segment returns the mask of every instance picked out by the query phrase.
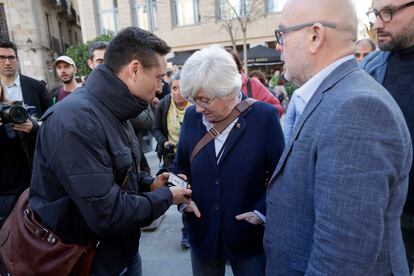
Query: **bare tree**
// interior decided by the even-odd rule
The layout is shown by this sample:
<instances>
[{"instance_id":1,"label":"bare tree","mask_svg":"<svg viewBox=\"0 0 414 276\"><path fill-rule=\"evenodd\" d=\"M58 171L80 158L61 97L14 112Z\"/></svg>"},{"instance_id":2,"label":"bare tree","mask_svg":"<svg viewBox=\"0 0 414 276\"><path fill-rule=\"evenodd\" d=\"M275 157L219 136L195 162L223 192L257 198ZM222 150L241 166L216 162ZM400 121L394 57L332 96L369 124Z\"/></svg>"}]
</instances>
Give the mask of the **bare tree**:
<instances>
[{"instance_id":1,"label":"bare tree","mask_svg":"<svg viewBox=\"0 0 414 276\"><path fill-rule=\"evenodd\" d=\"M265 0L253 0L249 1L241 0L239 1L239 5L235 5L232 0L219 0L220 10L220 16L222 20L217 22L217 23L222 25L228 32L234 48L236 43L235 36L232 31L237 32L235 25L239 27L242 33L243 45L243 58L244 70L247 74L247 48L246 35L249 24L266 15L265 8Z\"/></svg>"}]
</instances>

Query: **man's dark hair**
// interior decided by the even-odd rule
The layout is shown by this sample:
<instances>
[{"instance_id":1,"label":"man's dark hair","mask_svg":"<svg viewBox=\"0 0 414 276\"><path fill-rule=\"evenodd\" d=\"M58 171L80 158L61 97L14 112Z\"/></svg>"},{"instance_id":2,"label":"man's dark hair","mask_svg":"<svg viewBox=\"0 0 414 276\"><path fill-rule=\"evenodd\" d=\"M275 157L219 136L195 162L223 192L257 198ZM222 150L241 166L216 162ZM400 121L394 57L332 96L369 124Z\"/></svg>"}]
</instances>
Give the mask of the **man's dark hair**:
<instances>
[{"instance_id":1,"label":"man's dark hair","mask_svg":"<svg viewBox=\"0 0 414 276\"><path fill-rule=\"evenodd\" d=\"M374 42L370 39L366 38L365 39L361 39L356 42L355 45L357 45L363 42L367 42L371 47L372 51L375 51L376 50L376 46Z\"/></svg>"},{"instance_id":2,"label":"man's dark hair","mask_svg":"<svg viewBox=\"0 0 414 276\"><path fill-rule=\"evenodd\" d=\"M107 48L108 44L108 42L104 41L96 41L90 44L89 49L88 48L89 59L93 59L94 57L94 51L97 50L103 50Z\"/></svg>"},{"instance_id":3,"label":"man's dark hair","mask_svg":"<svg viewBox=\"0 0 414 276\"><path fill-rule=\"evenodd\" d=\"M4 48L13 49L15 53L15 54L17 58L17 48L15 44L13 42L9 41L0 41L0 48Z\"/></svg>"},{"instance_id":4,"label":"man's dark hair","mask_svg":"<svg viewBox=\"0 0 414 276\"><path fill-rule=\"evenodd\" d=\"M155 55L157 54L162 55L166 55L171 49L166 42L149 32L136 27L128 27L119 32L111 41L106 49L104 58L104 62L115 74L119 73L123 66L127 65L132 61L136 59L139 61L144 68L148 68L159 65Z\"/></svg>"}]
</instances>

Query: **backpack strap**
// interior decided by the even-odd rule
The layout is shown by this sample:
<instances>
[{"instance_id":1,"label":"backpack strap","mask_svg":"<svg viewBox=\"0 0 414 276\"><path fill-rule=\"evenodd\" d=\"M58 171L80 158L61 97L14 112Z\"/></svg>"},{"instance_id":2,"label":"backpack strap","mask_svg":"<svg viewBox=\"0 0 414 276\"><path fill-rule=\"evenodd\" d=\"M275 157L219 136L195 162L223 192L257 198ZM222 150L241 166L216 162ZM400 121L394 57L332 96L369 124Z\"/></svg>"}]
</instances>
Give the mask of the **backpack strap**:
<instances>
[{"instance_id":1,"label":"backpack strap","mask_svg":"<svg viewBox=\"0 0 414 276\"><path fill-rule=\"evenodd\" d=\"M211 128L208 131L196 145L191 153L190 164L192 161L199 152L202 149L211 141L223 132L239 115L247 110L250 106L254 104L257 100L252 99L248 98L239 103L236 107L234 107L230 114L223 120L217 123Z\"/></svg>"}]
</instances>

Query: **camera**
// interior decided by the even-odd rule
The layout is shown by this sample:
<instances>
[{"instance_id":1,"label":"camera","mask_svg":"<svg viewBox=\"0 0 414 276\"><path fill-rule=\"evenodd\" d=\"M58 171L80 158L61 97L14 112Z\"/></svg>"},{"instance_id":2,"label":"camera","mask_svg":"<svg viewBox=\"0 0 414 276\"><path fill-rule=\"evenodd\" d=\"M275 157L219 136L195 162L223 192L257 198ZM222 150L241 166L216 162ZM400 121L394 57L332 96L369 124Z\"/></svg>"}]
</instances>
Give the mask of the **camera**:
<instances>
[{"instance_id":1,"label":"camera","mask_svg":"<svg viewBox=\"0 0 414 276\"><path fill-rule=\"evenodd\" d=\"M3 123L9 123L20 124L25 122L29 117L29 111L27 107L21 102L17 101L17 102L10 103L0 102L0 119L1 117Z\"/></svg>"}]
</instances>

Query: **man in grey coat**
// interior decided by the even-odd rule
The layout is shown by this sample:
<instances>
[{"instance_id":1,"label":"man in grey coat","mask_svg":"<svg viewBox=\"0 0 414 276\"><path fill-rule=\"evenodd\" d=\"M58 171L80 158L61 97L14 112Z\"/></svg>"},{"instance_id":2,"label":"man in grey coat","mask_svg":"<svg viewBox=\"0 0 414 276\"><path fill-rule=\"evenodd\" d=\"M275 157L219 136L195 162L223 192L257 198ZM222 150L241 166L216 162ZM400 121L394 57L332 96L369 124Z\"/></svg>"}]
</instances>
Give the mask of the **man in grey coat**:
<instances>
[{"instance_id":1,"label":"man in grey coat","mask_svg":"<svg viewBox=\"0 0 414 276\"><path fill-rule=\"evenodd\" d=\"M409 275L400 227L400 217L407 193L408 179L412 158L412 148L410 136L402 113L390 94L359 67L353 56L355 41L357 37L357 19L351 0L289 0L284 7L276 34L285 62L287 78L300 86L296 94L303 107L290 137L277 167L269 183L267 195L267 211L264 244L267 260L266 275Z\"/></svg>"}]
</instances>

